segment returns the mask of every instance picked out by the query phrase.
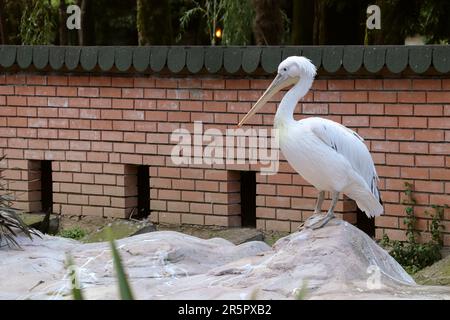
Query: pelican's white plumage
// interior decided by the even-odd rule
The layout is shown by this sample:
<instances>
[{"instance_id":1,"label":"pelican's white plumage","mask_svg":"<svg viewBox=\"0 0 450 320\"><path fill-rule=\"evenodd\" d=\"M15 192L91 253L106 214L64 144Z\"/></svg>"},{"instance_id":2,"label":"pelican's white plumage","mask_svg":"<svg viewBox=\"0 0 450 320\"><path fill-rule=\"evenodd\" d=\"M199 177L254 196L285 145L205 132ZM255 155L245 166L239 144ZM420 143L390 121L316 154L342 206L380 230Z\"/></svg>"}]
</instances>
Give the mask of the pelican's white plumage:
<instances>
[{"instance_id":1,"label":"pelican's white plumage","mask_svg":"<svg viewBox=\"0 0 450 320\"><path fill-rule=\"evenodd\" d=\"M274 127L279 130L280 149L291 166L307 181L320 191L315 213L318 214L323 200L323 191L330 191L333 196L333 201L325 222L333 217L333 212L339 193L343 193L355 201L360 209L366 213L368 217L380 216L383 212L383 207L380 203L380 196L377 187L378 178L372 158L362 138L355 132L336 122L324 118L312 117L297 121L293 117L294 111L298 101L309 91L316 74L316 69L309 59L302 57L289 57L279 65L277 76L263 95L239 124L240 126L274 95L279 90L290 85L294 85L284 96L277 110L274 121Z\"/></svg>"}]
</instances>

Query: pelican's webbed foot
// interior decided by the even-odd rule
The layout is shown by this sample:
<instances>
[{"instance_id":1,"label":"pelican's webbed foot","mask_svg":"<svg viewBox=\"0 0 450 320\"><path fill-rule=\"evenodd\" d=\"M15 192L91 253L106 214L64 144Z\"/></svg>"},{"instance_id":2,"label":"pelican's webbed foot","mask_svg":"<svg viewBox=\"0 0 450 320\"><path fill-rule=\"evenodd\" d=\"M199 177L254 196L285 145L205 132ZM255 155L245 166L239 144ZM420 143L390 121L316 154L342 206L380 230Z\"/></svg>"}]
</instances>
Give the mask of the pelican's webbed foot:
<instances>
[{"instance_id":1,"label":"pelican's webbed foot","mask_svg":"<svg viewBox=\"0 0 450 320\"><path fill-rule=\"evenodd\" d=\"M304 224L304 227L312 229L318 229L322 227L328 223L328 222L334 218L335 218L334 213L335 212L330 211L325 215L319 214L315 214L306 220Z\"/></svg>"}]
</instances>

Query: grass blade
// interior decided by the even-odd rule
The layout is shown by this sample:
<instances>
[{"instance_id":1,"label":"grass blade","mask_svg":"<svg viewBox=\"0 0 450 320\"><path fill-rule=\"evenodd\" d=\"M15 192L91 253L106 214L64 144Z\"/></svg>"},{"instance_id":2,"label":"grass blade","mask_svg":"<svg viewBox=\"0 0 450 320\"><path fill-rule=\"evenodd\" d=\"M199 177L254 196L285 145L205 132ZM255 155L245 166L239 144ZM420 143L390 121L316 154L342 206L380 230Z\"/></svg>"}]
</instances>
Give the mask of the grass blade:
<instances>
[{"instance_id":1,"label":"grass blade","mask_svg":"<svg viewBox=\"0 0 450 320\"><path fill-rule=\"evenodd\" d=\"M120 296L122 300L134 300L132 292L127 279L127 276L124 270L120 255L115 245L112 234L111 229L107 229L107 235L110 243L116 274L118 280L119 290Z\"/></svg>"}]
</instances>

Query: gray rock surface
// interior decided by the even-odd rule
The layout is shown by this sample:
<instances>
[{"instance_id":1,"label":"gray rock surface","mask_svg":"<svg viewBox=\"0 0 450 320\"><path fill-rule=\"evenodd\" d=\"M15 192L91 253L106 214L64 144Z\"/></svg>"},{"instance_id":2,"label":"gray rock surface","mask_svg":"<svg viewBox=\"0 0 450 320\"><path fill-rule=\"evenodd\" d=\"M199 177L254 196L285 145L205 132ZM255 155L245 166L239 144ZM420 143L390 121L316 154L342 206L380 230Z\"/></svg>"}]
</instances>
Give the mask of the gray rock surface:
<instances>
[{"instance_id":1,"label":"gray rock surface","mask_svg":"<svg viewBox=\"0 0 450 320\"><path fill-rule=\"evenodd\" d=\"M333 220L326 227L316 230L308 229L294 233L277 241L272 248L260 241L247 242L237 246L221 238L206 240L171 231L152 232L118 240L117 245L128 274L133 292L137 299L294 299L302 286L306 288L305 299L450 299L450 287L420 286L402 269L400 265L372 240L355 227L341 220ZM82 244L76 241L48 236L32 241L23 238L19 239L24 250L0 249L0 299L70 299L70 286L65 267L66 252L70 252L79 268L79 277L86 299L117 299L117 286L108 243L96 243Z\"/></svg>"}]
</instances>

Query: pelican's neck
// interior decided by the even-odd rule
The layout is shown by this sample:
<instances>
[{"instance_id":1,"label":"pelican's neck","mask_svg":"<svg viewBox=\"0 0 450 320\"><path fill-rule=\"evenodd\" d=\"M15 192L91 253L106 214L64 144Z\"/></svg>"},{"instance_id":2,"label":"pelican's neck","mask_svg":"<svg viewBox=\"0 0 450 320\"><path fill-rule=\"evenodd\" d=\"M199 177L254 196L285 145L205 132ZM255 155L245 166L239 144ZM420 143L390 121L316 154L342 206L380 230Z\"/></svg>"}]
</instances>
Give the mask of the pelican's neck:
<instances>
[{"instance_id":1,"label":"pelican's neck","mask_svg":"<svg viewBox=\"0 0 450 320\"><path fill-rule=\"evenodd\" d=\"M275 128L279 128L285 125L290 123L295 122L293 115L298 101L306 95L312 85L313 79L303 78L296 83L284 96L280 103L275 116L274 124Z\"/></svg>"}]
</instances>

